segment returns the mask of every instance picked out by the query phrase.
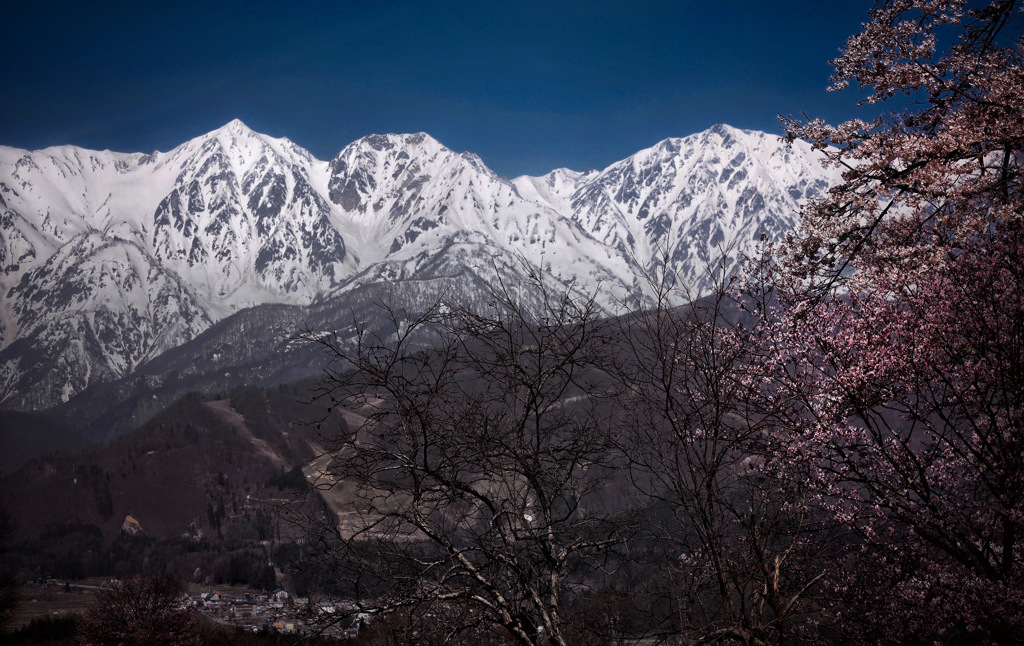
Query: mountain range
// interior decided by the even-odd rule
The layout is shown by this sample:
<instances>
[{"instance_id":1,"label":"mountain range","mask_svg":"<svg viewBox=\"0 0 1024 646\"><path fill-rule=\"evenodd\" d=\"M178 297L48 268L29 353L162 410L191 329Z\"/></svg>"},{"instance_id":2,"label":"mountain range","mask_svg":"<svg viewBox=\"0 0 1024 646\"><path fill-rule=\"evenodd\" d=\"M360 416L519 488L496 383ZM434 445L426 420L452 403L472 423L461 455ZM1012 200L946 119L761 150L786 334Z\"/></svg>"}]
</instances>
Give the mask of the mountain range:
<instances>
[{"instance_id":1,"label":"mountain range","mask_svg":"<svg viewBox=\"0 0 1024 646\"><path fill-rule=\"evenodd\" d=\"M597 297L598 305L610 315L651 298L644 276L665 264L697 294L706 286L705 264L724 250L730 268L764 236L775 240L795 225L801 203L826 191L839 177L807 143L721 125L684 138L666 140L599 171L556 170L539 177L501 178L472 153L455 153L425 133L366 136L325 162L288 140L256 133L237 120L166 152L124 154L62 146L35 152L0 146L0 409L25 411L56 409L100 435L115 435L159 410L182 392L232 387L248 382L279 383L315 372L323 362L314 349L295 342L295 332L305 329L354 334L354 325L372 325L373 304L385 300L413 309L444 295L472 302L484 299L488 282L518 280L525 262L541 269L548 280Z\"/></svg>"}]
</instances>

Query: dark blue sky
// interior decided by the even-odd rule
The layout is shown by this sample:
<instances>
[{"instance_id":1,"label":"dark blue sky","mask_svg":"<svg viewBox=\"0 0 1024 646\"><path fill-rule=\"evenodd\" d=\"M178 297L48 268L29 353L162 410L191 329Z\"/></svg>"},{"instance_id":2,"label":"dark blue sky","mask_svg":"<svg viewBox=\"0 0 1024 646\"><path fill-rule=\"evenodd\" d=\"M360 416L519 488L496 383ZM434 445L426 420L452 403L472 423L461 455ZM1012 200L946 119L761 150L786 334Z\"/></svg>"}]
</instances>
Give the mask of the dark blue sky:
<instances>
[{"instance_id":1,"label":"dark blue sky","mask_svg":"<svg viewBox=\"0 0 1024 646\"><path fill-rule=\"evenodd\" d=\"M504 175L540 174L557 167L600 168L667 137L685 136L719 122L780 133L777 114L805 112L834 122L856 115L857 90L828 94L829 61L865 17L871 2L814 0L786 2L604 1L386 1L190 3L43 2L6 8L0 48L0 144L33 149L62 144L128 152L166 150L239 117L256 131L289 138L325 160L352 141L370 133L426 131L454 150L477 152L492 169Z\"/></svg>"}]
</instances>

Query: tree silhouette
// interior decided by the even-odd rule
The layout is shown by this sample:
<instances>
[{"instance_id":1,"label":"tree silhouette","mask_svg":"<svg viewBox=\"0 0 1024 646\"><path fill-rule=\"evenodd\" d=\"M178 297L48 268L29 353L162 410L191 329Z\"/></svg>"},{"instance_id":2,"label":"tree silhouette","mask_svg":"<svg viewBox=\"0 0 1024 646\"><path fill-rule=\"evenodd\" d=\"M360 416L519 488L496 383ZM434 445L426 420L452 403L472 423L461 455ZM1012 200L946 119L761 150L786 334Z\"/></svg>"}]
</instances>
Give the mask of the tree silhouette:
<instances>
[{"instance_id":1,"label":"tree silhouette","mask_svg":"<svg viewBox=\"0 0 1024 646\"><path fill-rule=\"evenodd\" d=\"M687 294L685 306L668 307L671 292L683 289L669 274L651 275L655 306L621 319L626 348L618 375L628 396L619 401L626 424L621 434L630 460L631 483L650 507L645 532L650 551L638 558L653 558L653 574L642 589L663 601L664 611L648 613L659 634L693 644L740 642L754 646L795 643L799 627L820 610L818 584L831 566L831 556L835 554L822 513L809 496L809 486L771 467L781 447L770 431L789 414L784 400L764 396L759 387L763 365L761 340L752 331L732 294L724 263L708 263L709 295Z\"/></svg>"},{"instance_id":2,"label":"tree silhouette","mask_svg":"<svg viewBox=\"0 0 1024 646\"><path fill-rule=\"evenodd\" d=\"M467 632L501 626L516 644L565 644L573 607L588 584L615 570L618 547L625 543L625 505L610 486L623 462L612 439L613 411L603 404L612 382L602 367L612 327L599 319L593 300L550 287L538 273L529 273L522 286L496 285L487 306L477 309L441 302L424 315L410 320L392 311L392 332L379 338L363 336L352 354L331 340L316 337L334 356L347 361L325 382L333 403L366 417L331 439L331 460L317 486L345 490L351 502L345 518L309 517L309 542L319 549L315 567L325 585L340 586L364 601L364 613L436 618L452 640L469 639ZM429 340L430 349L414 342L418 334Z\"/></svg>"},{"instance_id":3,"label":"tree silhouette","mask_svg":"<svg viewBox=\"0 0 1024 646\"><path fill-rule=\"evenodd\" d=\"M173 577L162 575L140 578L129 578L111 582L101 590L82 618L78 635L80 643L91 646L198 646L201 642L198 629L198 616L196 611L184 605L187 600L183 587Z\"/></svg>"},{"instance_id":4,"label":"tree silhouette","mask_svg":"<svg viewBox=\"0 0 1024 646\"><path fill-rule=\"evenodd\" d=\"M17 572L11 567L0 567L0 629L3 629L12 618L20 603L19 590L19 578ZM0 506L0 546L10 538L13 528L10 512Z\"/></svg>"}]
</instances>

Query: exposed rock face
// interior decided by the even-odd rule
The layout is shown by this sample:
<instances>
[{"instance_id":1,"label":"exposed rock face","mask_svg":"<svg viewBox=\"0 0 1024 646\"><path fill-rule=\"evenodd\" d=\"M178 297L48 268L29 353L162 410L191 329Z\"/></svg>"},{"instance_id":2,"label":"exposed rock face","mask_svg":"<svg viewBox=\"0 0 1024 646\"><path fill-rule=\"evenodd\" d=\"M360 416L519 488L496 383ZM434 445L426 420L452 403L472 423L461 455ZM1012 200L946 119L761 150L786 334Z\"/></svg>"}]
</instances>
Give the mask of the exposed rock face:
<instances>
[{"instance_id":1,"label":"exposed rock face","mask_svg":"<svg viewBox=\"0 0 1024 646\"><path fill-rule=\"evenodd\" d=\"M135 536L144 532L141 523L130 514L125 516L125 518L121 526L121 531L128 536Z\"/></svg>"}]
</instances>

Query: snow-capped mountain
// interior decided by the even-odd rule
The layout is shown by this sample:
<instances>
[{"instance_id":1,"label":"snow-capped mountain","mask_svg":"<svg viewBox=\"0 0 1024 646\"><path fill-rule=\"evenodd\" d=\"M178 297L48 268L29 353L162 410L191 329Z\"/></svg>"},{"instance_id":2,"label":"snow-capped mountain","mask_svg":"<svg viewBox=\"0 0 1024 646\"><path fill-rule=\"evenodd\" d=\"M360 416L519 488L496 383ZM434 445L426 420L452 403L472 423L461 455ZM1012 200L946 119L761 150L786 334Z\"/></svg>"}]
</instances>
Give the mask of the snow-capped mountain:
<instances>
[{"instance_id":1,"label":"snow-capped mountain","mask_svg":"<svg viewBox=\"0 0 1024 646\"><path fill-rule=\"evenodd\" d=\"M368 136L349 145L330 161L318 160L292 142L255 133L238 120L165 153L129 154L90 151L68 146L32 151L0 148L0 407L38 410L68 399L89 386L129 375L140 365L188 341L232 313L266 303L304 306L347 297L378 284L438 293L458 275L463 292L500 275L514 278L521 258L540 267L555 280L599 295L599 303L609 312L644 295L642 275L664 259L697 289L702 284L702 263L721 249L748 250L762 233L774 238L794 225L801 202L830 187L835 175L820 166L818 155L800 141L788 147L778 137L721 125L687 138L666 140L600 171L555 170L545 176L508 179L496 175L474 154L453 152L426 134Z\"/></svg>"},{"instance_id":2,"label":"snow-capped mountain","mask_svg":"<svg viewBox=\"0 0 1024 646\"><path fill-rule=\"evenodd\" d=\"M572 218L616 257L633 257L647 270L664 257L688 284L699 286L704 277L705 264L723 251L745 251L763 235L775 240L794 226L801 201L828 190L834 176L822 171L820 160L803 141L789 147L779 137L717 125L702 133L683 139L669 139L616 163L588 180L571 195Z\"/></svg>"}]
</instances>

